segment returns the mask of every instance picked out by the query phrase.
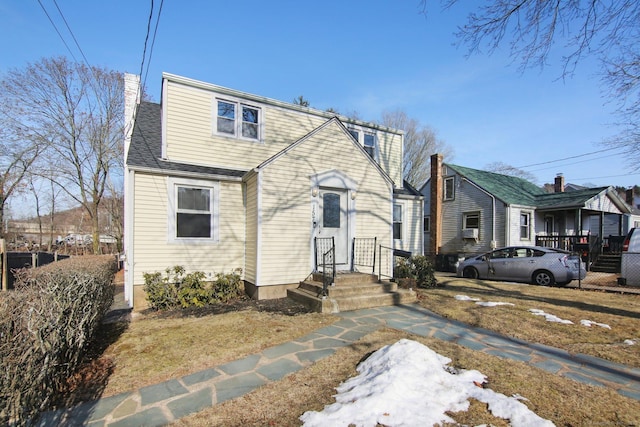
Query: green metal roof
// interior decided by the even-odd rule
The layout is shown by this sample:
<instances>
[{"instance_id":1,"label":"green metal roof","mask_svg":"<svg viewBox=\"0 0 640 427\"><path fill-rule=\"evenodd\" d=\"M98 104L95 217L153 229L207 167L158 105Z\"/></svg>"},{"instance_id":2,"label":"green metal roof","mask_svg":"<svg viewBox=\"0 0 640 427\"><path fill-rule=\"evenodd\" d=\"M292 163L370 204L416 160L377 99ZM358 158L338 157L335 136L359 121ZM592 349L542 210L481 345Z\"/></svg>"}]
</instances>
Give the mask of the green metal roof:
<instances>
[{"instance_id":1,"label":"green metal roof","mask_svg":"<svg viewBox=\"0 0 640 427\"><path fill-rule=\"evenodd\" d=\"M502 201L508 204L524 205L529 206L536 206L536 202L537 196L542 196L546 194L543 189L528 181L521 178L490 172L454 165L446 164L446 166Z\"/></svg>"},{"instance_id":2,"label":"green metal roof","mask_svg":"<svg viewBox=\"0 0 640 427\"><path fill-rule=\"evenodd\" d=\"M545 209L565 209L583 207L591 199L610 187L601 187L556 193L547 193L540 187L524 179L516 177L454 165L446 164L447 167L507 204L512 205L522 205Z\"/></svg>"}]
</instances>

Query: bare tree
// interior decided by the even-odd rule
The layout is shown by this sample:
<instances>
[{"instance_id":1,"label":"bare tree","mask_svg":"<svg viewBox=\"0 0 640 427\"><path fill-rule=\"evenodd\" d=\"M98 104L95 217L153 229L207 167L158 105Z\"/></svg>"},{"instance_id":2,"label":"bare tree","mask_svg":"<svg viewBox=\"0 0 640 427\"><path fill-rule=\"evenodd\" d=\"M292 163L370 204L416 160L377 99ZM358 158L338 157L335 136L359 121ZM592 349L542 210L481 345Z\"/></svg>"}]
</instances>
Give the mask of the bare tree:
<instances>
[{"instance_id":1,"label":"bare tree","mask_svg":"<svg viewBox=\"0 0 640 427\"><path fill-rule=\"evenodd\" d=\"M430 176L430 158L433 153L442 153L444 157L452 157L453 153L453 149L447 145L444 141L439 139L435 131L428 126L423 126L418 120L411 118L402 110L398 110L390 112L382 112L382 125L405 131L403 164L404 164L403 176L406 181L414 187L418 188L422 186Z\"/></svg>"},{"instance_id":2,"label":"bare tree","mask_svg":"<svg viewBox=\"0 0 640 427\"><path fill-rule=\"evenodd\" d=\"M309 107L310 105L309 101L306 99L305 99L303 95L301 95L293 99L293 104L305 107Z\"/></svg>"},{"instance_id":3,"label":"bare tree","mask_svg":"<svg viewBox=\"0 0 640 427\"><path fill-rule=\"evenodd\" d=\"M121 155L124 97L123 78L121 73L100 68L71 63L66 58L52 58L30 64L23 70L10 70L0 84L1 96L9 100L15 109L9 113L11 117L9 132L16 134L26 133L30 138L30 142L46 149L47 160L55 172L54 181L72 198L81 205L90 220L93 237L93 250L97 254L99 245L99 210L104 194L107 181L113 169L118 167Z\"/></svg>"},{"instance_id":4,"label":"bare tree","mask_svg":"<svg viewBox=\"0 0 640 427\"><path fill-rule=\"evenodd\" d=\"M12 123L6 112L11 110L11 106L0 101L0 238L4 237L5 229L5 209L8 199L20 191L25 188L25 179L32 165L39 155L41 150L38 144L22 139L23 135L19 128L16 134L10 134L7 130Z\"/></svg>"},{"instance_id":5,"label":"bare tree","mask_svg":"<svg viewBox=\"0 0 640 427\"><path fill-rule=\"evenodd\" d=\"M536 179L532 173L522 170L502 162L493 162L487 165L483 168L487 171L520 178L527 180L527 181L535 183Z\"/></svg>"},{"instance_id":6,"label":"bare tree","mask_svg":"<svg viewBox=\"0 0 640 427\"><path fill-rule=\"evenodd\" d=\"M579 63L587 57L594 57L600 61L602 82L614 103L618 104L619 125L625 129L617 138L604 142L610 146L623 149L632 170L640 170L640 30L640 3L636 0L596 0L586 1L564 0L549 1L531 0L486 0L477 6L477 12L469 14L465 25L459 27L458 38L469 47L469 53L479 53L485 46L491 54L504 43L508 44L512 58L520 62L522 70L532 67L544 67L557 47L562 53L562 78L574 75ZM460 0L440 0L448 8ZM421 0L422 9L426 12L427 0Z\"/></svg>"}]
</instances>

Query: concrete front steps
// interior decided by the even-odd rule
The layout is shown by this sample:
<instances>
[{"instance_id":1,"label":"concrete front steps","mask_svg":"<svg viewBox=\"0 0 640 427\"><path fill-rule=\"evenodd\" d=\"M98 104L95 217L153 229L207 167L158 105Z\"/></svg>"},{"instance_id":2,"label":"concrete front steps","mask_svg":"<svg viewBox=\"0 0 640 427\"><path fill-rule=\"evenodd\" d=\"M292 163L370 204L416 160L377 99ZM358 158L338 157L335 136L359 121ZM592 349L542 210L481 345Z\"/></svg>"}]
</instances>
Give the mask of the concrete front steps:
<instances>
[{"instance_id":1,"label":"concrete front steps","mask_svg":"<svg viewBox=\"0 0 640 427\"><path fill-rule=\"evenodd\" d=\"M322 298L322 273L314 273L308 279L301 282L298 288L288 290L286 296L306 306L314 312L329 313L335 313L366 308L414 303L417 299L415 291L406 289L398 289L397 283L389 282L380 282L376 275L359 273L337 273L334 286L328 286L328 294L327 298Z\"/></svg>"}]
</instances>

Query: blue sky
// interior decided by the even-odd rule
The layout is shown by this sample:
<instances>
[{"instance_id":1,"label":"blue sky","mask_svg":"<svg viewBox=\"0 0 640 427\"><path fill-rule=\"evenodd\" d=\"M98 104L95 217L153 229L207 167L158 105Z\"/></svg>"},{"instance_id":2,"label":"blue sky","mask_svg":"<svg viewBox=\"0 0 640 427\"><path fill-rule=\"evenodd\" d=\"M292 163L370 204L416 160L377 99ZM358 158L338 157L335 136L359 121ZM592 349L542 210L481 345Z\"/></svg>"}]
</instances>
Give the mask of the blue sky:
<instances>
[{"instance_id":1,"label":"blue sky","mask_svg":"<svg viewBox=\"0 0 640 427\"><path fill-rule=\"evenodd\" d=\"M537 185L552 181L557 173L563 173L567 183L628 186L640 184L640 173L625 169L624 159L613 151L581 156L605 149L599 142L618 133L612 106L602 95L594 61L581 62L573 79L562 81L559 61L553 61L543 70L534 69L521 73L504 52L467 58L465 46L457 46L453 34L473 7L473 1L442 12L439 2L431 1L428 17L419 13L419 0L392 1L370 0L308 2L288 0L267 2L250 0L239 2L164 0L153 50L150 45L161 0L154 0L155 10L142 78L156 102L160 100L161 72L167 72L288 102L302 94L317 109L333 108L343 113L357 112L363 120L379 120L383 111L399 110L435 129L439 137L455 150L451 163L481 169L491 162L502 162L534 173ZM55 0L89 64L139 74L152 1L130 0L94 1ZM53 0L0 0L0 74L46 57L62 55L84 61ZM44 12L43 5L71 50L71 54ZM572 157L576 158L558 162L548 162Z\"/></svg>"}]
</instances>

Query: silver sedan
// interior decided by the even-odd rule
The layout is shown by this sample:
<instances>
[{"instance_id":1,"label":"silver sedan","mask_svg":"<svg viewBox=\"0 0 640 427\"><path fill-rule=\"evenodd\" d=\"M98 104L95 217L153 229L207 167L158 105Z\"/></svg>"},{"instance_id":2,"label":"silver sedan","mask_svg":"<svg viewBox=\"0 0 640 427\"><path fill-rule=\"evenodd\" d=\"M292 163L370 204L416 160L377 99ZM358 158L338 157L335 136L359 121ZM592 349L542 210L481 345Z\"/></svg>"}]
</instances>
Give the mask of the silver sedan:
<instances>
[{"instance_id":1,"label":"silver sedan","mask_svg":"<svg viewBox=\"0 0 640 427\"><path fill-rule=\"evenodd\" d=\"M584 279L586 271L579 257L558 249L534 246L514 246L497 249L481 255L465 259L458 264L457 271L458 277L524 282L545 286L559 285L564 286L576 278Z\"/></svg>"}]
</instances>

